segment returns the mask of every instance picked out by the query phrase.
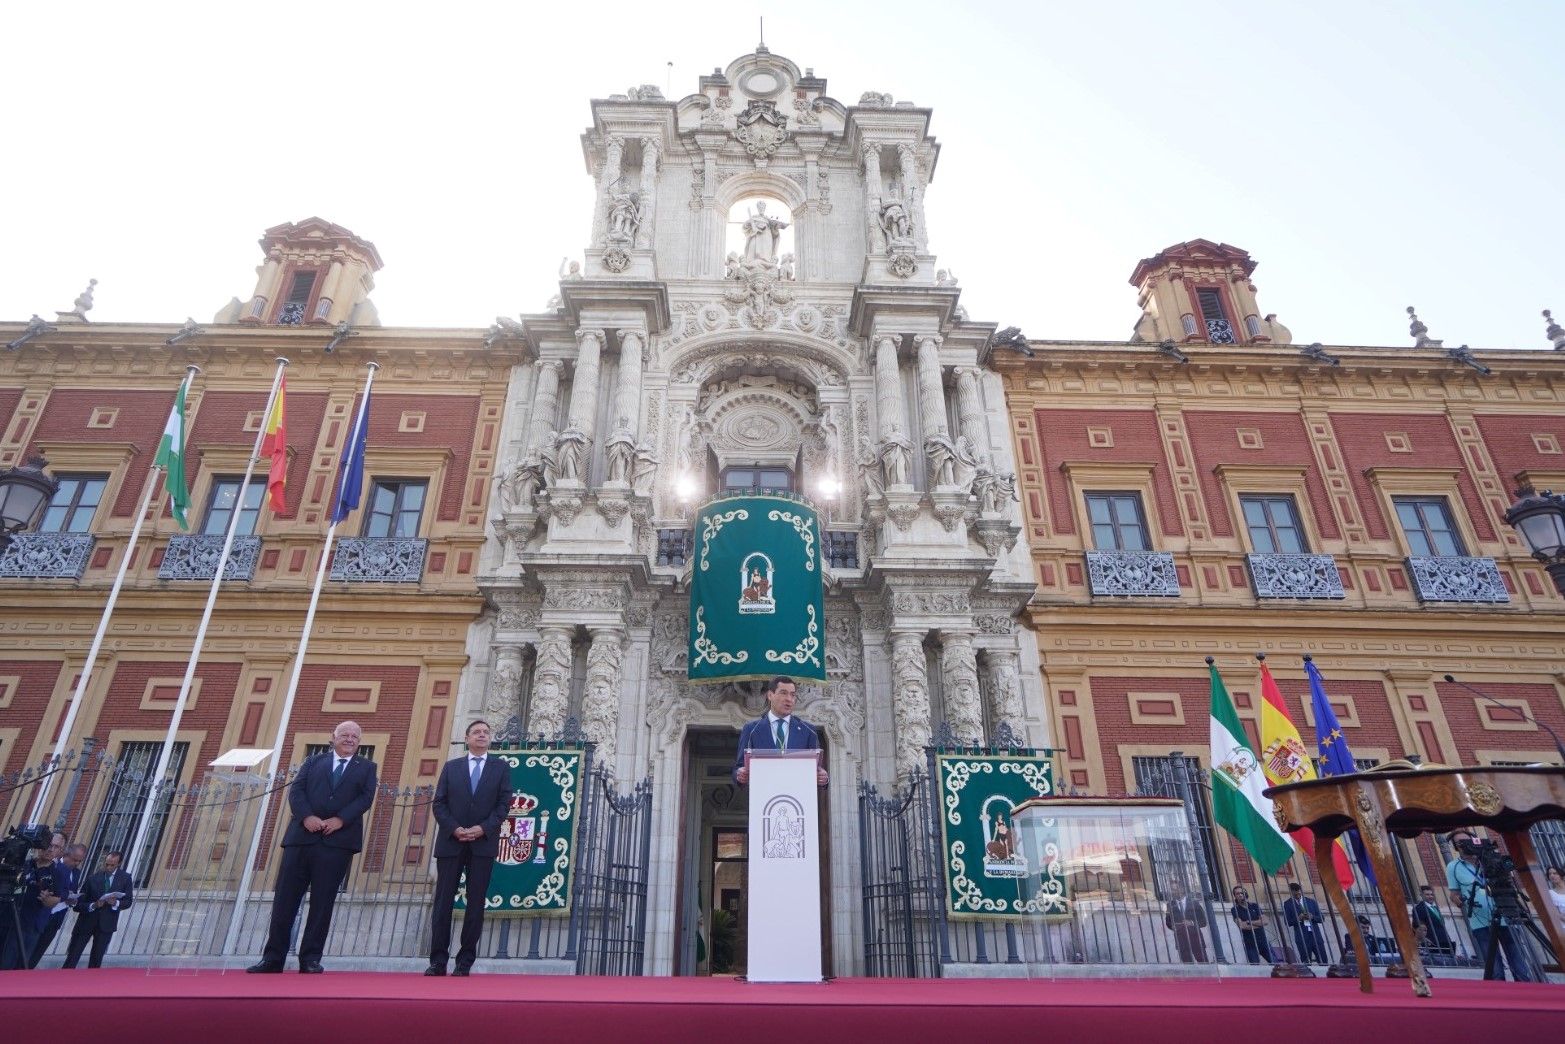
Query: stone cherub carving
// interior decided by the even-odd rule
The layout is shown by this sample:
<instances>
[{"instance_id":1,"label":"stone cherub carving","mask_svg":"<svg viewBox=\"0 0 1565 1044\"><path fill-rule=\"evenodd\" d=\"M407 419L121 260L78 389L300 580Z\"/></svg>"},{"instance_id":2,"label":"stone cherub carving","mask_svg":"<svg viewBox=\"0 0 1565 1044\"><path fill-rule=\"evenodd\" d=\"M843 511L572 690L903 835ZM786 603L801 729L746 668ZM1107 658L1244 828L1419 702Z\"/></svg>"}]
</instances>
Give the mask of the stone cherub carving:
<instances>
[{"instance_id":1,"label":"stone cherub carving","mask_svg":"<svg viewBox=\"0 0 1565 1044\"><path fill-rule=\"evenodd\" d=\"M789 226L788 223L767 215L765 201L757 201L755 210L747 216L741 227L746 239L744 254L746 260L755 258L775 261L781 231Z\"/></svg>"},{"instance_id":2,"label":"stone cherub carving","mask_svg":"<svg viewBox=\"0 0 1565 1044\"><path fill-rule=\"evenodd\" d=\"M559 280L564 281L573 281L582 279L581 265L579 261L563 257L559 269Z\"/></svg>"}]
</instances>

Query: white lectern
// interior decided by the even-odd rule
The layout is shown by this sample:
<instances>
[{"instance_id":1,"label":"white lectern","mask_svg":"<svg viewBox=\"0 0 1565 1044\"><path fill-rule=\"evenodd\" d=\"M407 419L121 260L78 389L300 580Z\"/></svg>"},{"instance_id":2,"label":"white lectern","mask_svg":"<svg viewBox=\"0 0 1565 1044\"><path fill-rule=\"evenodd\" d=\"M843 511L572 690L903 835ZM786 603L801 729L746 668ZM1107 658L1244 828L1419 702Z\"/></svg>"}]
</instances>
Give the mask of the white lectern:
<instances>
[{"instance_id":1,"label":"white lectern","mask_svg":"<svg viewBox=\"0 0 1565 1044\"><path fill-rule=\"evenodd\" d=\"M816 773L820 751L749 751L748 952L747 977L750 982L822 982L820 916L820 862Z\"/></svg>"}]
</instances>

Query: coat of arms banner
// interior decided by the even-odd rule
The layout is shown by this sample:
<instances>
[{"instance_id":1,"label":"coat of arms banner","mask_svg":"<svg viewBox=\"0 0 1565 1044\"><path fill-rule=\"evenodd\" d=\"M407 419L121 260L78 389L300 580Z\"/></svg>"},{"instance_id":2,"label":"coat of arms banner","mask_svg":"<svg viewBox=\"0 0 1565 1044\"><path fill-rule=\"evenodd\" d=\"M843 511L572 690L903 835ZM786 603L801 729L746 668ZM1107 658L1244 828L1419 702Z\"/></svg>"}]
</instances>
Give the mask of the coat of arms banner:
<instances>
[{"instance_id":1,"label":"coat of arms banner","mask_svg":"<svg viewBox=\"0 0 1565 1044\"><path fill-rule=\"evenodd\" d=\"M499 848L486 899L486 910L491 914L565 914L570 908L586 753L582 746L542 745L492 749L491 755L510 765L511 805L500 827ZM458 909L466 905L465 884L458 894Z\"/></svg>"},{"instance_id":2,"label":"coat of arms banner","mask_svg":"<svg viewBox=\"0 0 1565 1044\"><path fill-rule=\"evenodd\" d=\"M1053 820L1032 820L1027 837L1018 830L1013 811L1026 800L1054 796L1051 764L1046 756L937 753L934 760L948 914L953 917L1020 918L1068 914L1069 910L1065 875Z\"/></svg>"},{"instance_id":3,"label":"coat of arms banner","mask_svg":"<svg viewBox=\"0 0 1565 1044\"><path fill-rule=\"evenodd\" d=\"M807 503L784 495L724 497L702 507L694 524L694 558L690 588L688 676L692 682L703 683L764 679L783 674L802 680L826 681L821 541L817 514Z\"/></svg>"}]
</instances>

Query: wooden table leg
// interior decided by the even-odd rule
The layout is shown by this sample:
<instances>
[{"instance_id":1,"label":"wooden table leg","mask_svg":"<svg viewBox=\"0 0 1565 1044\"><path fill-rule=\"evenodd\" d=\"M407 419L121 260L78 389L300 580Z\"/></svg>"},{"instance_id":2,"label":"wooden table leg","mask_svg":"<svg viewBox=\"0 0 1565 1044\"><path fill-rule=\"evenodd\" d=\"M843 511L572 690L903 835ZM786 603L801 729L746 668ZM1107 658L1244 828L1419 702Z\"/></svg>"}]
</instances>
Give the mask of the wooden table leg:
<instances>
[{"instance_id":1,"label":"wooden table leg","mask_svg":"<svg viewBox=\"0 0 1565 1044\"><path fill-rule=\"evenodd\" d=\"M1333 849L1336 840L1315 833L1315 854L1318 873L1329 897L1336 906L1348 927L1354 946L1359 974L1361 993L1373 993L1373 981L1365 940L1343 887L1337 879L1333 862Z\"/></svg>"},{"instance_id":2,"label":"wooden table leg","mask_svg":"<svg viewBox=\"0 0 1565 1044\"><path fill-rule=\"evenodd\" d=\"M1401 879L1389 848L1392 841L1383 831L1374 836L1366 840L1366 850L1370 859L1384 906L1391 922L1394 936L1403 962L1406 966L1414 995L1424 997L1432 996L1425 968L1418 950L1405 894L1402 888Z\"/></svg>"},{"instance_id":3,"label":"wooden table leg","mask_svg":"<svg viewBox=\"0 0 1565 1044\"><path fill-rule=\"evenodd\" d=\"M1559 923L1563 918L1555 911L1544 883L1544 871L1540 864L1528 830L1501 833L1507 850L1518 866L1517 874L1532 902L1534 911L1545 927L1556 957L1556 969L1565 970L1565 948Z\"/></svg>"}]
</instances>

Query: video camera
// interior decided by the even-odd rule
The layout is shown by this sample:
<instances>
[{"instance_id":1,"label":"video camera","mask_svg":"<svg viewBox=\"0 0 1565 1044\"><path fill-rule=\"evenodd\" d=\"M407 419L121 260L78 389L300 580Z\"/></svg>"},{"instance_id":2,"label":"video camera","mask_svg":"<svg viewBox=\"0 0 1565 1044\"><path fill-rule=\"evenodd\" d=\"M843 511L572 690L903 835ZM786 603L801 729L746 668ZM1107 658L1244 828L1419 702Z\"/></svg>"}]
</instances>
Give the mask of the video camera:
<instances>
[{"instance_id":1,"label":"video camera","mask_svg":"<svg viewBox=\"0 0 1565 1044\"><path fill-rule=\"evenodd\" d=\"M28 853L33 850L47 848L52 840L54 832L45 824L32 824L10 829L0 841L0 895L10 895L18 888L21 875L26 866Z\"/></svg>"},{"instance_id":2,"label":"video camera","mask_svg":"<svg viewBox=\"0 0 1565 1044\"><path fill-rule=\"evenodd\" d=\"M1500 850L1498 842L1492 839L1479 839L1469 835L1462 835L1453 838L1453 845L1460 854L1473 857L1478 860L1485 876L1489 878L1510 874L1515 868L1514 860Z\"/></svg>"}]
</instances>

